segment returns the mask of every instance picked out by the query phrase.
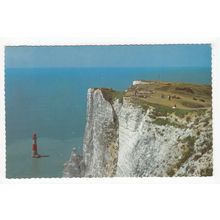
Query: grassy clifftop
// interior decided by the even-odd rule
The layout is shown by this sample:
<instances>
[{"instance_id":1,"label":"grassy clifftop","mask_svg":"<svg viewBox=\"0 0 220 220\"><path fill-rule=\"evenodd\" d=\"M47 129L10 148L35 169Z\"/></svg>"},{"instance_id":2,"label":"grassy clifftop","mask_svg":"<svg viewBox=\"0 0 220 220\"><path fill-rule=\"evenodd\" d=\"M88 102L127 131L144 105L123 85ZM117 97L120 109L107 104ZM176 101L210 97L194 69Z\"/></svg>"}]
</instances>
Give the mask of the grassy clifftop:
<instances>
[{"instance_id":1,"label":"grassy clifftop","mask_svg":"<svg viewBox=\"0 0 220 220\"><path fill-rule=\"evenodd\" d=\"M197 111L197 112L209 109L211 108L211 98L212 91L210 85L203 85L184 83L167 82L157 81L139 81L140 84L135 84L130 87L125 91L116 91L112 89L101 88L101 90L105 99L111 102L117 99L121 102L124 100L122 98L129 99L131 103L141 106L144 109L148 109L149 105L154 107L158 110L158 114L166 114L169 112L174 112L179 115L183 114L183 115L189 111Z\"/></svg>"},{"instance_id":2,"label":"grassy clifftop","mask_svg":"<svg viewBox=\"0 0 220 220\"><path fill-rule=\"evenodd\" d=\"M100 89L102 92L104 98L111 103L113 103L114 100L118 99L120 103L122 102L125 92L123 91L116 91L112 89L106 88L100 88Z\"/></svg>"},{"instance_id":3,"label":"grassy clifftop","mask_svg":"<svg viewBox=\"0 0 220 220\"><path fill-rule=\"evenodd\" d=\"M148 103L170 107L174 107L177 109L191 110L206 109L211 107L211 85L202 85L182 83L175 83L156 81L142 81L142 84L137 84L130 87L124 96L132 98L132 101L138 103L143 106Z\"/></svg>"},{"instance_id":4,"label":"grassy clifftop","mask_svg":"<svg viewBox=\"0 0 220 220\"><path fill-rule=\"evenodd\" d=\"M156 124L160 125L164 125L169 124L173 126L179 127L184 126L195 118L208 112L208 113L211 118L211 103L212 99L211 94L212 90L210 85L201 85L185 83L166 82L158 81L139 81L135 84L130 87L125 91L115 91L111 89L101 88L102 93L105 99L111 103L113 103L117 98L121 104L125 100L129 102L133 105L138 106L145 110L151 108L155 109L151 112L150 116Z\"/></svg>"}]
</instances>

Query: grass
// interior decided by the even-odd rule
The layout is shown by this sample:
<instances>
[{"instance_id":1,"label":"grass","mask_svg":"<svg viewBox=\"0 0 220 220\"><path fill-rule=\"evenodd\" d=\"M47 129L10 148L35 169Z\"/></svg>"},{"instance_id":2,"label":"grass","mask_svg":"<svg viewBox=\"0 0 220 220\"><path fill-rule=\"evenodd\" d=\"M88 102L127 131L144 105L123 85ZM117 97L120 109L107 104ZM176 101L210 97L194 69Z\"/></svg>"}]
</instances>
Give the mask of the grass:
<instances>
[{"instance_id":1,"label":"grass","mask_svg":"<svg viewBox=\"0 0 220 220\"><path fill-rule=\"evenodd\" d=\"M179 128L184 128L185 126L184 125L172 122L169 121L169 119L166 119L158 118L154 120L153 123L154 123L161 126L161 125L165 125L163 126L167 125Z\"/></svg>"},{"instance_id":2,"label":"grass","mask_svg":"<svg viewBox=\"0 0 220 220\"><path fill-rule=\"evenodd\" d=\"M181 141L182 143L186 143L189 145L187 146L193 147L195 143L196 139L196 137L193 137L189 135L190 136L188 136L182 140Z\"/></svg>"},{"instance_id":3,"label":"grass","mask_svg":"<svg viewBox=\"0 0 220 220\"><path fill-rule=\"evenodd\" d=\"M158 104L152 103L147 102L147 101L140 98L138 98L134 97L136 98L131 98L131 102L132 104L140 106L144 111L148 110L151 105L154 109L154 110L151 114L151 118L156 119L155 123L163 125L165 122L161 120L157 119L157 117L164 116L166 117L167 116L173 113L178 117L180 118L184 118L187 114L188 115L187 117L188 121L190 121L190 117L189 114L196 113L200 116L201 115L205 113L206 109L190 110L186 109L182 109L176 108L174 109L170 107Z\"/></svg>"},{"instance_id":4,"label":"grass","mask_svg":"<svg viewBox=\"0 0 220 220\"><path fill-rule=\"evenodd\" d=\"M103 95L105 99L111 103L113 103L114 100L118 99L120 104L121 102L122 104L123 100L124 92L122 91L116 91L111 89L103 88L101 90Z\"/></svg>"},{"instance_id":5,"label":"grass","mask_svg":"<svg viewBox=\"0 0 220 220\"><path fill-rule=\"evenodd\" d=\"M184 94L188 92L184 90L179 90L175 88L190 88L196 96L201 97L207 96L207 97L211 96L211 86L209 85L189 84L191 83L169 83L165 84L162 84L159 90L164 91L174 92L175 90L175 93Z\"/></svg>"},{"instance_id":6,"label":"grass","mask_svg":"<svg viewBox=\"0 0 220 220\"><path fill-rule=\"evenodd\" d=\"M144 110L148 110L149 106L149 104L144 100L137 98L131 98L131 103L140 107Z\"/></svg>"},{"instance_id":7,"label":"grass","mask_svg":"<svg viewBox=\"0 0 220 220\"><path fill-rule=\"evenodd\" d=\"M146 106L153 106L154 108L154 116L168 116L168 115L173 113L177 116L181 118L183 118L188 114L197 113L199 116L205 113L206 109L202 109L194 110L185 109L175 108L175 109L162 105L158 104L150 103L147 102L142 100L140 103L140 105L146 108Z\"/></svg>"},{"instance_id":8,"label":"grass","mask_svg":"<svg viewBox=\"0 0 220 220\"><path fill-rule=\"evenodd\" d=\"M206 110L207 109L197 109L199 110L194 110L194 112L195 112L200 116L204 114Z\"/></svg>"},{"instance_id":9,"label":"grass","mask_svg":"<svg viewBox=\"0 0 220 220\"><path fill-rule=\"evenodd\" d=\"M182 118L187 114L190 112L193 112L193 110L179 109L178 108L174 109L170 107L158 104L148 102L142 99L138 98L132 98L131 101L132 103L141 107L145 110L148 110L150 105L151 106L154 107L154 111L152 113L152 118L155 118L161 116L168 116L168 115L173 113L177 116Z\"/></svg>"},{"instance_id":10,"label":"grass","mask_svg":"<svg viewBox=\"0 0 220 220\"><path fill-rule=\"evenodd\" d=\"M176 173L177 169L178 171L180 167L188 160L191 155L192 155L193 151L191 147L187 145L185 145L182 153L181 159L179 159L177 163L172 167L167 170L167 175L171 177L172 176Z\"/></svg>"},{"instance_id":11,"label":"grass","mask_svg":"<svg viewBox=\"0 0 220 220\"><path fill-rule=\"evenodd\" d=\"M159 125L164 125L168 124L177 127L179 127L178 123L172 123L167 120L163 119L159 119L158 117L163 116L165 117L171 114L175 114L177 117L182 118L187 117L187 121L190 122L190 114L196 113L199 117L200 116L205 113L206 109L200 109L201 105L200 104L185 100L180 100L180 102L188 106L189 108L187 109L176 106L179 108L172 108L171 106L167 106L166 102L170 103L167 99L164 104L152 103L147 97L146 99L138 97L133 97L135 96L131 95L130 96L131 103L140 107L145 111L149 109L150 105L151 106L155 109L151 112L151 118L156 120L153 122ZM155 91L161 90L165 90L174 91L177 85L178 86L182 86L186 87L188 85L188 87L193 88L199 95L203 94L203 89L206 95L210 94L210 89L208 86L194 85L189 84L181 83L164 83L158 84L158 83L153 86L158 85L160 86L158 87L154 87ZM115 100L119 100L119 103L123 103L123 97L128 95L128 94L122 91L116 91L112 89L102 88L101 89L101 90L105 99L111 103ZM142 89L146 87L147 86L145 85L138 85L134 88L138 87ZM155 100L159 101L165 99L159 99L155 97ZM132 91L132 86L130 90ZM148 85L147 85L148 88L150 86ZM197 108L199 109L194 109Z\"/></svg>"},{"instance_id":12,"label":"grass","mask_svg":"<svg viewBox=\"0 0 220 220\"><path fill-rule=\"evenodd\" d=\"M158 118L152 122L158 125L165 125L169 124L169 120L168 119L164 119Z\"/></svg>"},{"instance_id":13,"label":"grass","mask_svg":"<svg viewBox=\"0 0 220 220\"><path fill-rule=\"evenodd\" d=\"M212 149L213 143L213 138L212 134L209 134L207 137L207 139L203 141L202 145L204 146L202 150L201 151L202 154L204 154L208 151Z\"/></svg>"},{"instance_id":14,"label":"grass","mask_svg":"<svg viewBox=\"0 0 220 220\"><path fill-rule=\"evenodd\" d=\"M175 109L165 106L157 104L154 104L150 103L149 105L153 106L154 108L154 115L157 116L168 116L168 115L173 113L177 116L181 118L184 118L189 112L193 112L192 110L180 109L177 108Z\"/></svg>"},{"instance_id":15,"label":"grass","mask_svg":"<svg viewBox=\"0 0 220 220\"><path fill-rule=\"evenodd\" d=\"M112 94L112 99L114 100L118 99L119 101L119 103L123 103L123 99L124 93L123 91L113 91Z\"/></svg>"},{"instance_id":16,"label":"grass","mask_svg":"<svg viewBox=\"0 0 220 220\"><path fill-rule=\"evenodd\" d=\"M207 169L203 169L200 171L200 175L203 176L213 176L213 168L205 168Z\"/></svg>"},{"instance_id":17,"label":"grass","mask_svg":"<svg viewBox=\"0 0 220 220\"><path fill-rule=\"evenodd\" d=\"M207 108L211 106L211 86L205 85L200 85L185 83L171 83L159 81L154 81L154 83L145 85L144 84L140 84L130 87L126 93L126 97L131 97L135 99L141 99L146 101L152 104L157 104L171 108L176 105L178 109L192 110L196 110L202 108ZM147 106L142 101L138 101L143 107ZM136 90L137 94L135 97L134 95ZM142 97L144 93L146 97Z\"/></svg>"},{"instance_id":18,"label":"grass","mask_svg":"<svg viewBox=\"0 0 220 220\"><path fill-rule=\"evenodd\" d=\"M181 118L183 118L189 113L195 112L193 110L179 109L174 109L174 111L173 111L175 115Z\"/></svg>"},{"instance_id":19,"label":"grass","mask_svg":"<svg viewBox=\"0 0 220 220\"><path fill-rule=\"evenodd\" d=\"M150 103L150 105L154 107L154 112L153 112L155 116L169 116L167 115L173 112L172 109L173 111L173 109L169 107L158 104L156 104Z\"/></svg>"},{"instance_id":20,"label":"grass","mask_svg":"<svg viewBox=\"0 0 220 220\"><path fill-rule=\"evenodd\" d=\"M186 101L182 101L181 104L184 106L191 108L201 108L205 106L203 105L198 103Z\"/></svg>"},{"instance_id":21,"label":"grass","mask_svg":"<svg viewBox=\"0 0 220 220\"><path fill-rule=\"evenodd\" d=\"M191 118L190 116L187 116L186 119L187 122L190 122Z\"/></svg>"},{"instance_id":22,"label":"grass","mask_svg":"<svg viewBox=\"0 0 220 220\"><path fill-rule=\"evenodd\" d=\"M191 136L186 136L188 137L184 138L181 142L186 145L183 145L183 149L181 158L179 159L175 165L167 170L167 175L169 176L173 176L180 167L191 157L193 153L193 149L195 142L196 138Z\"/></svg>"}]
</instances>

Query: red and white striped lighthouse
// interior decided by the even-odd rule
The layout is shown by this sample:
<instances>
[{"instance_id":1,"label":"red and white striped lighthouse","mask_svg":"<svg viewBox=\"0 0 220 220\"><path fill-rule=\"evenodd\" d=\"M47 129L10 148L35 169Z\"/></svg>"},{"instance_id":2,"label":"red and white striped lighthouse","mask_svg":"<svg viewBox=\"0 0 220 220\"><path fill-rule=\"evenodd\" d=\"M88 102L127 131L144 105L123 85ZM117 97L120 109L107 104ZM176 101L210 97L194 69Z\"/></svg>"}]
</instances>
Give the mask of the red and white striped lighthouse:
<instances>
[{"instance_id":1,"label":"red and white striped lighthouse","mask_svg":"<svg viewBox=\"0 0 220 220\"><path fill-rule=\"evenodd\" d=\"M32 157L34 158L38 158L41 156L38 154L37 147L37 135L38 134L34 133L32 135Z\"/></svg>"}]
</instances>

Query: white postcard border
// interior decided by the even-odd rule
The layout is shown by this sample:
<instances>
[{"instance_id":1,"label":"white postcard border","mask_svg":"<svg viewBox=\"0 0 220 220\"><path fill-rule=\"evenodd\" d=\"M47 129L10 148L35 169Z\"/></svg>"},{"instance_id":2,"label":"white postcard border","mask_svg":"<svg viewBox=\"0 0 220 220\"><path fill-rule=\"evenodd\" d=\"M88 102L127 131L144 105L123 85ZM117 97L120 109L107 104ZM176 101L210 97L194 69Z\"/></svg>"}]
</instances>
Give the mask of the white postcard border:
<instances>
[{"instance_id":1,"label":"white postcard border","mask_svg":"<svg viewBox=\"0 0 220 220\"><path fill-rule=\"evenodd\" d=\"M159 184L168 183L220 183L220 135L217 133L220 129L220 103L219 99L220 95L220 91L219 87L220 83L220 39L165 39L167 40L159 39L154 40L152 39L130 42L132 41L119 41L115 40L111 41L100 41L96 39L91 39L87 41L83 41L80 39L71 40L71 39L30 39L16 39L9 38L5 39L0 39L0 110L1 108L0 120L1 124L0 129L1 134L0 137L0 183L76 183L126 183L161 183ZM8 179L5 177L6 171L6 155L5 132L5 100L4 96L5 92L4 87L4 52L5 46L19 46L23 45L30 46L62 46L85 45L130 45L167 44L212 44L212 87L213 91L212 95L213 109L213 147L214 151L213 166L213 177L158 177L132 178L82 178L30 178Z\"/></svg>"}]
</instances>

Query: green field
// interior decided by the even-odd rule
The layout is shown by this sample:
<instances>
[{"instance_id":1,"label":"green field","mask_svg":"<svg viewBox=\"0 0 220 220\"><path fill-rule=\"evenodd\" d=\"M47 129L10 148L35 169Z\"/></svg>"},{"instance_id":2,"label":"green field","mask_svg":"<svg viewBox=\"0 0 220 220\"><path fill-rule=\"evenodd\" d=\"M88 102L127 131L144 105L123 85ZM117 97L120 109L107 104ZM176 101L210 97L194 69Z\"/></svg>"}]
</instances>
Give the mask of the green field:
<instances>
[{"instance_id":1,"label":"green field","mask_svg":"<svg viewBox=\"0 0 220 220\"><path fill-rule=\"evenodd\" d=\"M182 83L176 83L156 81L142 81L143 84L139 84L131 86L125 93L123 97L129 97L133 103L140 104L143 108L147 108L149 104L158 106L159 105L163 106L164 111L171 109L175 109L175 111L182 110L199 110L208 109L211 107L211 103L212 97L211 98L212 91L210 85L202 85Z\"/></svg>"}]
</instances>

